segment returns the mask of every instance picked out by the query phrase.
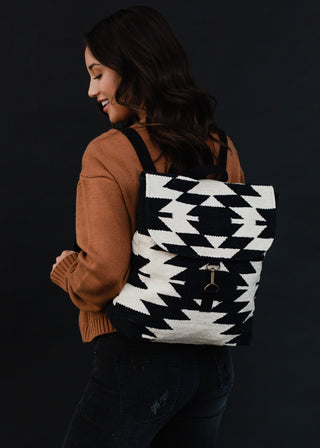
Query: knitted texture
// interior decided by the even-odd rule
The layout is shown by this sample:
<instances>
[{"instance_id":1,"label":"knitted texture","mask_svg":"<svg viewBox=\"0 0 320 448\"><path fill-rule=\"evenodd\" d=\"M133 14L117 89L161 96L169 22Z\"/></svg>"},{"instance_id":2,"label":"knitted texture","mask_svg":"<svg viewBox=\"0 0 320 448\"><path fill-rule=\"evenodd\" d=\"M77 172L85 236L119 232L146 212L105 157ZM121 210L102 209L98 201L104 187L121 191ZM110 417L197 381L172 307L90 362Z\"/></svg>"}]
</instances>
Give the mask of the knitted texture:
<instances>
[{"instance_id":1,"label":"knitted texture","mask_svg":"<svg viewBox=\"0 0 320 448\"><path fill-rule=\"evenodd\" d=\"M273 186L230 183L207 179L197 180L182 176L142 173L140 177L140 189L136 231L133 238L131 269L127 283L114 300L107 305L107 313L113 325L127 336L156 342L225 345L248 345L251 340L252 320L255 307L255 297L259 284L263 260L275 238L276 200Z\"/></svg>"}]
</instances>

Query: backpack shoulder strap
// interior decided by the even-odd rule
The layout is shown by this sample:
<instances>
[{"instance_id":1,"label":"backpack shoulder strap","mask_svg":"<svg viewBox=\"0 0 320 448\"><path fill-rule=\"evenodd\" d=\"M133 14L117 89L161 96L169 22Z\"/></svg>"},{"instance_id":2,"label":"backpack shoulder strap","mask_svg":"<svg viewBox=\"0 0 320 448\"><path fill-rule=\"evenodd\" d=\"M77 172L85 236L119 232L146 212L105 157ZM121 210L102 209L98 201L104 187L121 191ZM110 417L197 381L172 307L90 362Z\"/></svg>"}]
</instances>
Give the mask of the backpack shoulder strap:
<instances>
[{"instance_id":1,"label":"backpack shoulder strap","mask_svg":"<svg viewBox=\"0 0 320 448\"><path fill-rule=\"evenodd\" d=\"M157 171L152 160L149 152L143 140L137 131L130 127L126 127L118 130L123 133L129 140L134 148L136 152L144 171L150 171L157 172Z\"/></svg>"}]
</instances>

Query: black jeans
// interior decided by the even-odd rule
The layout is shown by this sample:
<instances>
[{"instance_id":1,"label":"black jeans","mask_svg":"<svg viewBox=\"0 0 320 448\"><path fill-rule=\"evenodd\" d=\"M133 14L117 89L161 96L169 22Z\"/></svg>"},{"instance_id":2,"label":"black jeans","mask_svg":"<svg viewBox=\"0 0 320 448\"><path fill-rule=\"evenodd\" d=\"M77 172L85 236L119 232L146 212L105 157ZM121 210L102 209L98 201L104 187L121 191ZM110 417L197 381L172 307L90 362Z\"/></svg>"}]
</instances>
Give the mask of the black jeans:
<instances>
[{"instance_id":1,"label":"black jeans","mask_svg":"<svg viewBox=\"0 0 320 448\"><path fill-rule=\"evenodd\" d=\"M217 432L234 380L234 372L230 346L211 346L180 344L173 344L130 340L117 332L98 336L94 341L95 348L92 374L79 402L66 435L62 448L157 448L169 447L215 448Z\"/></svg>"}]
</instances>

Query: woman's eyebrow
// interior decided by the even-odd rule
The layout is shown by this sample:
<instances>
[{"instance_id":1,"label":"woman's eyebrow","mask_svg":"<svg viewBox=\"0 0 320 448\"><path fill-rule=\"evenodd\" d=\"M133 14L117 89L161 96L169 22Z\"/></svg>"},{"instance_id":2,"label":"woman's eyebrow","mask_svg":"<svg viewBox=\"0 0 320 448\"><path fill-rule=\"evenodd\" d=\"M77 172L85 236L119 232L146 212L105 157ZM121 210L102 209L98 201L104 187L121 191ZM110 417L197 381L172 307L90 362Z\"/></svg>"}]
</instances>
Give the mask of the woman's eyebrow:
<instances>
[{"instance_id":1,"label":"woman's eyebrow","mask_svg":"<svg viewBox=\"0 0 320 448\"><path fill-rule=\"evenodd\" d=\"M98 63L94 63L92 64L87 68L90 70L94 67L92 66L98 65L102 65Z\"/></svg>"}]
</instances>

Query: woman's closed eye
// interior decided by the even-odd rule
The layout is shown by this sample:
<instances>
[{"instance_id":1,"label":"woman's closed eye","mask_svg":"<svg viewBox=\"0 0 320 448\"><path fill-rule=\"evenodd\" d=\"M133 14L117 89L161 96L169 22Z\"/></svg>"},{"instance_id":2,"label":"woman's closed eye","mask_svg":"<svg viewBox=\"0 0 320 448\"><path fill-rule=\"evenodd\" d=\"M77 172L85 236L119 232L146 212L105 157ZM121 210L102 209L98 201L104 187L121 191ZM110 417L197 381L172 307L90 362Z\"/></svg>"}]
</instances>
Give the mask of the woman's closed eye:
<instances>
[{"instance_id":1,"label":"woman's closed eye","mask_svg":"<svg viewBox=\"0 0 320 448\"><path fill-rule=\"evenodd\" d=\"M101 74L93 78L95 80L101 78L102 75Z\"/></svg>"}]
</instances>

